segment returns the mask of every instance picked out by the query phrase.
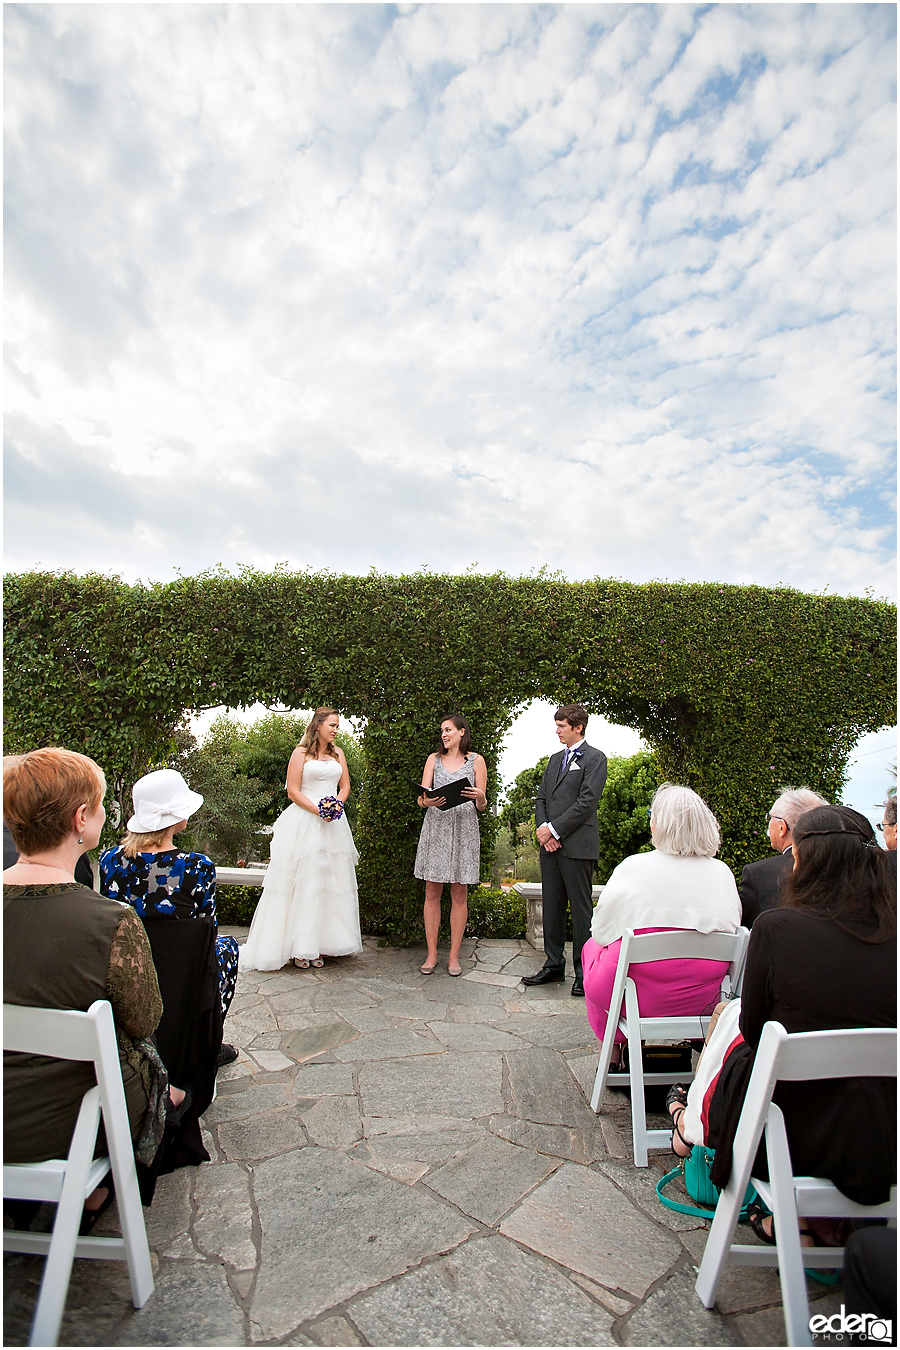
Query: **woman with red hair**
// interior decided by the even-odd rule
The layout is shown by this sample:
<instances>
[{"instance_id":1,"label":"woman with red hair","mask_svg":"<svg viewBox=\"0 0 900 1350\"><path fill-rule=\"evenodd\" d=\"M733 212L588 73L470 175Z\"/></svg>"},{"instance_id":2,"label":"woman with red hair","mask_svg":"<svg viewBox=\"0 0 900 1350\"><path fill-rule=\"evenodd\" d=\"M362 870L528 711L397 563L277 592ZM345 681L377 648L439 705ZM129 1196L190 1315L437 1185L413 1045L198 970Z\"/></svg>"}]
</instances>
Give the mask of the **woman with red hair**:
<instances>
[{"instance_id":1,"label":"woman with red hair","mask_svg":"<svg viewBox=\"0 0 900 1350\"><path fill-rule=\"evenodd\" d=\"M125 1097L137 1160L150 1165L162 1140L169 1098L174 1108L184 1101L184 1092L169 1086L166 1071L149 1040L160 1019L162 1006L149 943L135 911L74 881L74 867L83 850L96 848L105 819L103 802L106 786L101 768L88 757L59 747L4 758L4 815L20 857L4 874L4 1001L20 1005L86 1011L98 998L110 1001L117 1030ZM4 1054L4 1162L37 1162L67 1155L83 1095L94 1082L93 1065L18 1053ZM86 1227L112 1198L109 1186L102 1186L86 1200Z\"/></svg>"}]
</instances>

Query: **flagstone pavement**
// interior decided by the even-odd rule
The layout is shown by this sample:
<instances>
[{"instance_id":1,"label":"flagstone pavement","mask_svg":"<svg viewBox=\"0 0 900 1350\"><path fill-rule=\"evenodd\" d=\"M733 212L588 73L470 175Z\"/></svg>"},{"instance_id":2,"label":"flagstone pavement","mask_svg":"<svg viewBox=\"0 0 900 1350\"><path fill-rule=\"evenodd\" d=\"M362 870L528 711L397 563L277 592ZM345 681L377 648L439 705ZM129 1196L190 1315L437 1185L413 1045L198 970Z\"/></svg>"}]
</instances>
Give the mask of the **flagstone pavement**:
<instances>
[{"instance_id":1,"label":"flagstone pavement","mask_svg":"<svg viewBox=\"0 0 900 1350\"><path fill-rule=\"evenodd\" d=\"M396 949L366 938L363 956L327 962L323 970L242 973L225 1032L241 1057L219 1073L218 1097L204 1118L211 1163L162 1177L146 1217L158 1286L143 1311L131 1308L125 1263L75 1261L60 1344L68 1346L501 1346L772 1346L785 1344L776 1271L741 1267L726 1274L715 1311L704 1310L692 1288L708 1224L663 1208L654 1188L671 1155L652 1154L649 1169L631 1163L629 1105L624 1093L609 1092L599 1117L588 1109L597 1051L582 1001L570 998L569 982L525 990L519 980L542 960L525 942L466 940L461 979L446 976L446 951L434 976L420 975L423 948ZM5 1345L25 1345L42 1266L40 1258L7 1254L5 1263ZM809 1285L819 1311L837 1309L841 1291ZM96 1231L117 1231L114 1206Z\"/></svg>"}]
</instances>

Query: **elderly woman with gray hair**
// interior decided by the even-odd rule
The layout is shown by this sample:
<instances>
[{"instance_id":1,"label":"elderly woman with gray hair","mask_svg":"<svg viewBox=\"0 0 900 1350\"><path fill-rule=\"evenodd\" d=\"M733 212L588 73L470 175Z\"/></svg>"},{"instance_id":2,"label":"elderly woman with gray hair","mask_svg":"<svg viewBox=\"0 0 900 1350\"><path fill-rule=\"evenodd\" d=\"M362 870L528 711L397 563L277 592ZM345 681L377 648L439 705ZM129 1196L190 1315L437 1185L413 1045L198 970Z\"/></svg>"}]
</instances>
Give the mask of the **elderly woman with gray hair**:
<instances>
[{"instance_id":1,"label":"elderly woman with gray hair","mask_svg":"<svg viewBox=\"0 0 900 1350\"><path fill-rule=\"evenodd\" d=\"M684 930L735 934L741 922L741 908L735 881L730 869L714 856L721 844L718 823L707 805L689 788L665 783L654 793L650 822L653 851L628 857L614 870L595 909L589 938L582 953L587 1014L597 1038L603 1040L622 938L627 929L639 933ZM632 971L642 1014L649 1017L700 1013L716 1004L727 963L704 960L678 959L643 964ZM619 1064L624 1036L617 1031L612 1063Z\"/></svg>"}]
</instances>

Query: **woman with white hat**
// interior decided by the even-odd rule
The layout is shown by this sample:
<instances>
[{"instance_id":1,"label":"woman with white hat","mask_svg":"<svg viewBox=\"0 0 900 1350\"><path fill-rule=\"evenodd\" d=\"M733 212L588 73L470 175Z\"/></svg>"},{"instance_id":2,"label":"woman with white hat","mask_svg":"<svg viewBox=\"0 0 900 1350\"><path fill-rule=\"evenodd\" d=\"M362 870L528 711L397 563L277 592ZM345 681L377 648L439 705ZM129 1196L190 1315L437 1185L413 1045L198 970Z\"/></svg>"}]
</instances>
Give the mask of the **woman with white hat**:
<instances>
[{"instance_id":1,"label":"woman with white hat","mask_svg":"<svg viewBox=\"0 0 900 1350\"><path fill-rule=\"evenodd\" d=\"M139 916L186 919L204 915L216 921L216 876L214 863L203 853L181 851L174 845L174 836L186 827L188 819L203 804L203 796L191 790L180 773L169 768L150 772L135 783L132 793L135 812L127 822L127 832L121 844L100 857L100 891L105 895L132 905ZM235 992L239 949L235 938L217 935L216 940L222 1013L226 1015ZM219 1064L231 1063L238 1055L233 1046L223 1044Z\"/></svg>"}]
</instances>

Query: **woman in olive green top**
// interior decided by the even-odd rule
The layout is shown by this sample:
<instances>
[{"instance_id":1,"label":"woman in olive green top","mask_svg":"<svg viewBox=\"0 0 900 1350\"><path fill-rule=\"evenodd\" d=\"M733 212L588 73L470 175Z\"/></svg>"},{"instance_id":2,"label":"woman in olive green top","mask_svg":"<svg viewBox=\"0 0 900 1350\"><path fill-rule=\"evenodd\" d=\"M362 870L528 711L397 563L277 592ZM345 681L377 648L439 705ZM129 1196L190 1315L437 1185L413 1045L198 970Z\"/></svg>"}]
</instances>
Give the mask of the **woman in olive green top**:
<instances>
[{"instance_id":1,"label":"woman in olive green top","mask_svg":"<svg viewBox=\"0 0 900 1350\"><path fill-rule=\"evenodd\" d=\"M154 965L144 928L132 907L108 899L74 881L74 866L82 851L96 847L105 818L103 800L106 784L100 767L85 756L61 749L50 748L4 758L4 815L20 855L16 864L4 872L4 1001L23 1005L86 1011L96 999L108 999L113 1009L129 1118L137 1159L150 1164L162 1137L168 1100L176 1107L185 1095L174 1086L167 1092L167 1075L153 1047L146 1040L158 1025L162 1007ZM95 1082L93 1065L24 1054L4 1053L4 1162L38 1162L67 1154L83 1093ZM97 1209L108 1197L101 1187L85 1202L87 1211Z\"/></svg>"}]
</instances>

